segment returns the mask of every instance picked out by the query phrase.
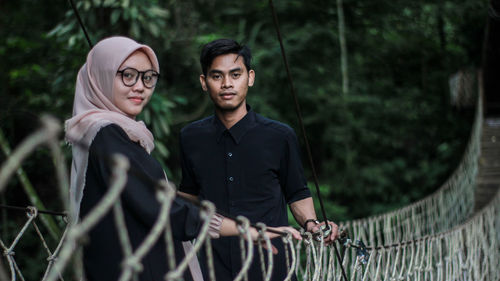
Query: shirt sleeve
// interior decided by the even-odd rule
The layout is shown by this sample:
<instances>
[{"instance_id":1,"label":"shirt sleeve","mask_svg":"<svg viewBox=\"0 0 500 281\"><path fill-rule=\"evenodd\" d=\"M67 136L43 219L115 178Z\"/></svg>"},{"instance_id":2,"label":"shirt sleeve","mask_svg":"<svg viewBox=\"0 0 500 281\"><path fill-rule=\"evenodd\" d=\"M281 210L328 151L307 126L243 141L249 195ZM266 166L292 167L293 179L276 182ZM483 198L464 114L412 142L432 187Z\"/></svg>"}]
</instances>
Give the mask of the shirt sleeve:
<instances>
[{"instance_id":1,"label":"shirt sleeve","mask_svg":"<svg viewBox=\"0 0 500 281\"><path fill-rule=\"evenodd\" d=\"M285 197L286 202L290 204L296 201L311 197L304 174L303 168L301 161L300 152L297 137L290 127L290 132L286 134L284 151L283 156L280 162L280 179Z\"/></svg>"},{"instance_id":2,"label":"shirt sleeve","mask_svg":"<svg viewBox=\"0 0 500 281\"><path fill-rule=\"evenodd\" d=\"M195 174L186 153L186 143L185 139L183 132L181 132L180 139L180 154L182 173L182 177L181 181L179 185L179 191L198 196L200 192L200 187L196 183L195 178Z\"/></svg>"},{"instance_id":3,"label":"shirt sleeve","mask_svg":"<svg viewBox=\"0 0 500 281\"><path fill-rule=\"evenodd\" d=\"M209 228L208 232L209 236L213 239L220 238L220 229L222 225L222 220L223 222L224 218L221 214L215 213L209 224Z\"/></svg>"},{"instance_id":4,"label":"shirt sleeve","mask_svg":"<svg viewBox=\"0 0 500 281\"><path fill-rule=\"evenodd\" d=\"M158 218L161 206L156 197L156 188L153 183L165 178L162 169L158 162L151 156L138 144L131 141L122 128L116 125L112 124L101 129L93 141L89 150L89 165L88 169L92 169L100 174L105 190L109 187L111 175L110 158L113 154L118 153L123 155L128 158L130 165L126 186L121 196L123 207L126 213L134 217L135 220L143 224L148 228L152 227ZM199 208L189 202L175 197L170 212L170 222L172 226L173 237L178 240L190 240L196 237L200 230L202 223L199 213Z\"/></svg>"}]
</instances>

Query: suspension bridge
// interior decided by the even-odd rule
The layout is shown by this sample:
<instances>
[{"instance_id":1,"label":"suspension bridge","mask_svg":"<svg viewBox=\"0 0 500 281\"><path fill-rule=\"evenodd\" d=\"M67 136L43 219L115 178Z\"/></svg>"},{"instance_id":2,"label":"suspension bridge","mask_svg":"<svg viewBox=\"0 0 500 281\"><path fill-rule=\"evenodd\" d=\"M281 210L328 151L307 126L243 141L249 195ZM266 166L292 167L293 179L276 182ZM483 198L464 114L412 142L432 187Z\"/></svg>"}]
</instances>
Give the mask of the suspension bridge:
<instances>
[{"instance_id":1,"label":"suspension bridge","mask_svg":"<svg viewBox=\"0 0 500 281\"><path fill-rule=\"evenodd\" d=\"M309 233L303 233L304 240L295 242L288 236L282 236L286 250L288 274L287 281L294 273L302 280L500 280L500 191L500 119L484 118L482 98L477 98L475 117L468 144L461 161L454 172L438 190L424 198L405 207L384 214L339 223L345 231L337 243L341 250L338 257L334 247L328 246ZM123 269L120 280L132 280L140 270L141 260L157 239L164 237L167 242L166 252L171 256L173 247L168 212L176 191L165 182L160 182L158 192L162 207L157 221L148 236L141 245L134 249L129 245L119 199L127 176L127 161L118 156L114 158L114 177L111 188L98 206L77 224L66 224L64 231L58 228L54 230L54 217L67 221L71 214L46 211L39 207L3 207L26 213L26 220L13 239L6 240L0 239L2 255L0 265L0 280L25 280L23 273L30 269L20 267L18 261L26 257L14 254L28 232L35 233L46 256L40 263L47 264L41 280L64 280L70 271L75 276L81 276L81 266L77 257L87 232L108 212L113 212L119 229L124 254ZM48 118L42 118L43 126L12 151L1 147L8 158L0 168L0 193L9 192L6 187L16 174L22 180L22 164L39 146L48 146L55 164L61 199L66 204L68 180L58 137L60 130L59 122ZM172 262L165 265L169 270L164 280L180 280L190 261L203 246L210 254L211 244L208 229L210 218L215 214L215 207L209 202L202 202L201 215L205 222L193 248L179 264ZM248 234L249 222L244 218L238 218L239 224L243 266L235 280L246 280L245 273L252 261L253 247L259 247L258 255L267 255L272 261L272 253L255 245ZM269 280L273 263L261 264L264 279ZM269 238L262 233L260 239L269 244ZM217 280L210 267L210 280ZM51 247L48 239L58 241Z\"/></svg>"}]
</instances>

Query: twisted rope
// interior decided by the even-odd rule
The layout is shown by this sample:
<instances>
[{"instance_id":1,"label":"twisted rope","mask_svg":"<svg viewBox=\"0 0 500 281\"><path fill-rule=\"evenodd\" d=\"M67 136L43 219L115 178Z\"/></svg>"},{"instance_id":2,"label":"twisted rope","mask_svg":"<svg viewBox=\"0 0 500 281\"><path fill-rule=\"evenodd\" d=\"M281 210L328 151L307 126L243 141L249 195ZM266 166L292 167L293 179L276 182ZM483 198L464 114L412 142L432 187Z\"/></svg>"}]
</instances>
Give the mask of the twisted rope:
<instances>
[{"instance_id":1,"label":"twisted rope","mask_svg":"<svg viewBox=\"0 0 500 281\"><path fill-rule=\"evenodd\" d=\"M291 233L288 233L286 237L282 237L282 241L283 241L285 247L286 263L287 268L289 269L287 275L284 280L284 281L288 281L292 279L293 274L296 270L298 257L295 256L295 252ZM289 260L291 256L292 259L291 266ZM301 243L299 241L297 244Z\"/></svg>"},{"instance_id":2,"label":"twisted rope","mask_svg":"<svg viewBox=\"0 0 500 281\"><path fill-rule=\"evenodd\" d=\"M242 256L242 267L240 271L235 278L234 281L239 281L243 279L248 280L247 273L253 258L253 243L250 231L249 232L250 223L248 219L242 216L237 216L237 226L240 233L240 248ZM245 250L245 246L242 242L246 241L246 252ZM245 252L248 253L245 258Z\"/></svg>"},{"instance_id":3,"label":"twisted rope","mask_svg":"<svg viewBox=\"0 0 500 281\"><path fill-rule=\"evenodd\" d=\"M201 216L203 221L204 221L199 234L196 239L197 243L196 242L192 250L188 252L180 263L175 270L168 272L165 279L168 280L177 280L182 279L182 274L187 268L189 263L192 259L196 257L196 253L201 249L203 240L205 242L207 237L211 219L215 216L215 207L212 202L204 201L202 203L203 207L201 210ZM175 256L169 256L169 259L175 260ZM172 199L175 194L175 190L172 194Z\"/></svg>"},{"instance_id":4,"label":"twisted rope","mask_svg":"<svg viewBox=\"0 0 500 281\"><path fill-rule=\"evenodd\" d=\"M57 276L57 272L62 272L69 260L72 254L78 246L78 240L82 238L93 226L98 223L111 208L118 198L125 187L127 176L127 171L129 167L129 163L126 157L119 155L113 155L112 159L114 164L112 170L112 176L109 189L103 197L81 222L69 226L68 234L60 252L59 257L55 263L52 270L48 274L47 281L54 281Z\"/></svg>"}]
</instances>

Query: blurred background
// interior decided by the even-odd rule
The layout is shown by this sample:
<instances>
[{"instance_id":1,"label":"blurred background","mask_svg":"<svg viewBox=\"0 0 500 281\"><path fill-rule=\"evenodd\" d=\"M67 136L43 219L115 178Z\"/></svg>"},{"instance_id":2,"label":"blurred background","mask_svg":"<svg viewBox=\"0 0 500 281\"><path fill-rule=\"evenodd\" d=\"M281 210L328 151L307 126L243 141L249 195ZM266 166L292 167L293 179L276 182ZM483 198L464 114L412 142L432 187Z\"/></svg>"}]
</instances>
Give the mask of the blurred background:
<instances>
[{"instance_id":1,"label":"blurred background","mask_svg":"<svg viewBox=\"0 0 500 281\"><path fill-rule=\"evenodd\" d=\"M348 0L278 1L274 1L289 62L321 188L321 192L329 218L338 221L364 217L404 206L427 195L438 188L459 164L469 137L475 102L475 71L482 66L489 4L487 0L404 0L396 1ZM160 160L172 182L178 185L180 178L178 135L184 125L213 113L211 102L199 85L199 55L202 45L216 38L232 38L248 45L252 49L256 81L248 96L248 103L262 115L290 124L301 139L304 165L312 192L316 194L278 42L268 1L172 0L163 1L129 0L74 0L93 43L111 35L124 35L151 46L159 57L161 78L151 102L141 116L155 136L155 157ZM13 148L38 127L40 114L50 113L62 122L71 117L76 75L86 58L89 47L69 2L60 0L26 1L0 1L0 119L2 147L1 162L6 158L5 147ZM12 179L5 192L0 195L0 204L28 207L33 200L41 200L49 210L63 211L57 192L55 173L48 150L40 149L23 164L26 178L34 188L28 191L20 177ZM1 209L0 236L9 237L11 227L16 228L15 215ZM69 167L71 149L62 141Z\"/></svg>"}]
</instances>

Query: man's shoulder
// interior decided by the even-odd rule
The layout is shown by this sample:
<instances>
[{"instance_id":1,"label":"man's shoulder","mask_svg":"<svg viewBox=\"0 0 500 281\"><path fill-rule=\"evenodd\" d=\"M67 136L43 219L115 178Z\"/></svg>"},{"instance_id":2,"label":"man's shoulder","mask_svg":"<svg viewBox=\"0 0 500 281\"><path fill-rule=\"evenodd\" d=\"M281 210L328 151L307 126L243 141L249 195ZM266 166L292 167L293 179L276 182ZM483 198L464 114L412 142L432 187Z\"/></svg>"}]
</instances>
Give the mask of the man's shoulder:
<instances>
[{"instance_id":1,"label":"man's shoulder","mask_svg":"<svg viewBox=\"0 0 500 281\"><path fill-rule=\"evenodd\" d=\"M268 118L256 113L256 122L262 126L260 127L271 132L273 132L280 135L287 136L295 136L295 133L293 129L288 124L275 120Z\"/></svg>"},{"instance_id":2,"label":"man's shoulder","mask_svg":"<svg viewBox=\"0 0 500 281\"><path fill-rule=\"evenodd\" d=\"M214 127L213 126L213 121L214 115L192 122L185 126L181 129L181 135L201 134L212 131Z\"/></svg>"}]
</instances>

